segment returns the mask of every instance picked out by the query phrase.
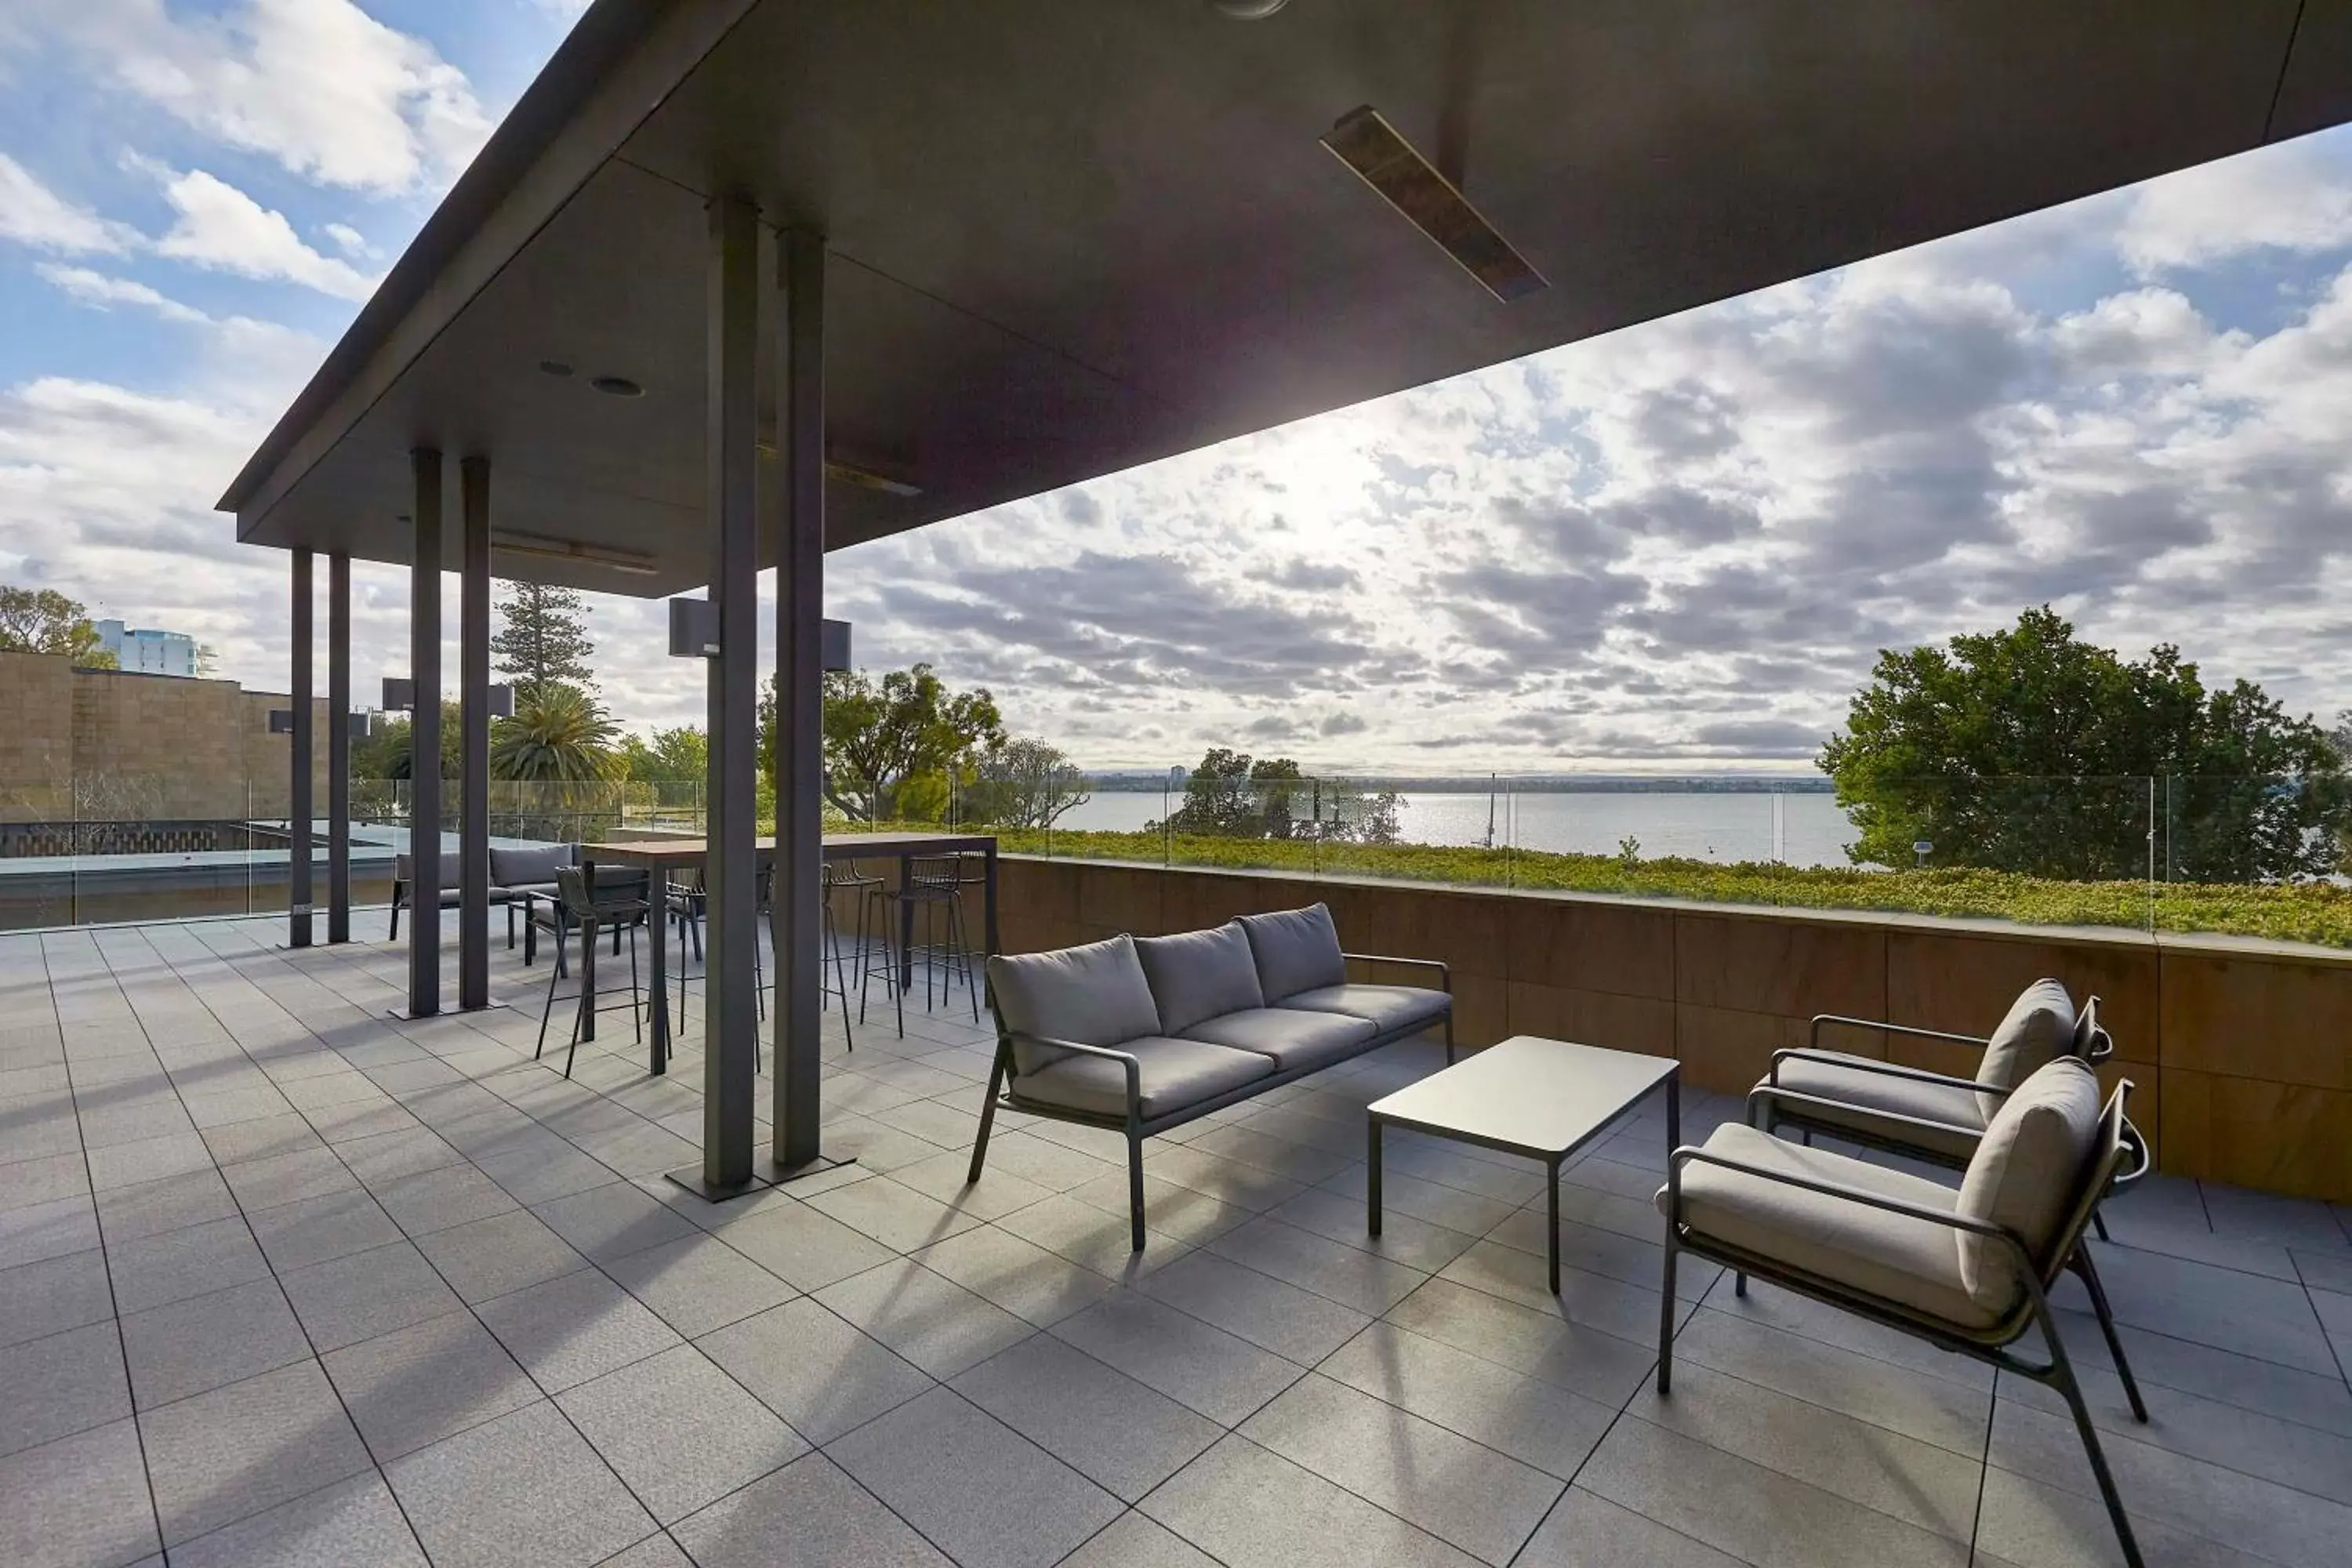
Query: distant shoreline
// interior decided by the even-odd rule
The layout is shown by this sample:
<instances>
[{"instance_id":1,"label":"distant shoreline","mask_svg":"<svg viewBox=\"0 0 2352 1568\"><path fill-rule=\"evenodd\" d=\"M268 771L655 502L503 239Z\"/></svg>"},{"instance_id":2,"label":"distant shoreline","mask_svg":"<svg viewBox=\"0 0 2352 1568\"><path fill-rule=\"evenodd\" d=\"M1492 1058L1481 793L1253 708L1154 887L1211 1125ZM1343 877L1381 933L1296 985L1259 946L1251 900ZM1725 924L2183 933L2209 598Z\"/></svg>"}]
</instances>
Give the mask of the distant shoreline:
<instances>
[{"instance_id":1,"label":"distant shoreline","mask_svg":"<svg viewBox=\"0 0 2352 1568\"><path fill-rule=\"evenodd\" d=\"M1834 782L1823 775L1662 775L1497 776L1491 780L1465 779L1458 775L1441 778L1334 773L1329 774L1309 774L1295 783L1307 787L1318 781L1342 783L1362 790L1404 793L1484 795L1491 794L1829 794L1834 792ZM1167 774L1119 773L1088 774L1088 788L1104 793L1159 793L1170 785Z\"/></svg>"}]
</instances>

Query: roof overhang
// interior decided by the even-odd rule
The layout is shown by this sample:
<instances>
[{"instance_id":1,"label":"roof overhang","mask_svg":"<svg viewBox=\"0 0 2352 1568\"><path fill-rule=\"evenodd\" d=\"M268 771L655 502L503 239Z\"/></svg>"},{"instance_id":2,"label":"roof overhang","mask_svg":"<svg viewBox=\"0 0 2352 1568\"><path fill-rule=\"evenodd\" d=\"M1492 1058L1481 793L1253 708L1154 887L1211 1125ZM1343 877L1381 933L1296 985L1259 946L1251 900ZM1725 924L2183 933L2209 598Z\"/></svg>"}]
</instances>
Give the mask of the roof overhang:
<instances>
[{"instance_id":1,"label":"roof overhang","mask_svg":"<svg viewBox=\"0 0 2352 1568\"><path fill-rule=\"evenodd\" d=\"M410 448L490 458L497 528L581 549L499 556L499 574L648 595L691 589L709 576L704 496L705 203L717 193L750 195L767 222L828 235L828 548L901 531L2322 128L2352 117L2352 0L1297 0L1267 20L1238 23L1201 0L598 0L558 51L222 500L244 542L407 562ZM1369 104L1549 283L1506 303L1390 206L1320 140ZM637 383L637 398L595 391L599 376Z\"/></svg>"}]
</instances>

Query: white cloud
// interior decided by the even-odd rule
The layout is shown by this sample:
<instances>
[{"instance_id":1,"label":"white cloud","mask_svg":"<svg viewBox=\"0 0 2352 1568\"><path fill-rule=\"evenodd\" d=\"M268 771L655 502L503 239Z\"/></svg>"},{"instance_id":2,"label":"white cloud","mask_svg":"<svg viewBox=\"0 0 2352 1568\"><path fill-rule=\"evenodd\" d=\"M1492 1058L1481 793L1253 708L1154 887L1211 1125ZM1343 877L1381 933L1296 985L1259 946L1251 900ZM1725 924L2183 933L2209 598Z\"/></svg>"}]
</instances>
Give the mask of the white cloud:
<instances>
[{"instance_id":1,"label":"white cloud","mask_svg":"<svg viewBox=\"0 0 2352 1568\"><path fill-rule=\"evenodd\" d=\"M79 302L102 310L115 304L130 304L148 309L164 320L185 324L206 324L212 318L136 281L105 275L85 268L43 263L35 269L42 278Z\"/></svg>"},{"instance_id":2,"label":"white cloud","mask_svg":"<svg viewBox=\"0 0 2352 1568\"><path fill-rule=\"evenodd\" d=\"M363 301L378 281L341 260L329 258L304 243L283 214L264 207L243 192L203 170L166 174L165 195L179 216L172 227L155 245L160 255L257 279L291 281L342 299Z\"/></svg>"},{"instance_id":3,"label":"white cloud","mask_svg":"<svg viewBox=\"0 0 2352 1568\"><path fill-rule=\"evenodd\" d=\"M269 155L294 173L326 184L393 195L446 183L470 159L492 127L467 77L425 41L377 22L352 0L250 0L218 17L167 10L164 0L60 0L41 23L78 44L112 79L193 127L234 147Z\"/></svg>"},{"instance_id":4,"label":"white cloud","mask_svg":"<svg viewBox=\"0 0 2352 1568\"><path fill-rule=\"evenodd\" d=\"M120 254L133 245L137 237L122 226L104 219L93 211L68 203L48 188L18 162L0 153L0 239L62 254Z\"/></svg>"},{"instance_id":5,"label":"white cloud","mask_svg":"<svg viewBox=\"0 0 2352 1568\"><path fill-rule=\"evenodd\" d=\"M2211 163L2149 182L2136 190L2114 242L2121 259L2139 276L2211 264L2263 249L2315 253L2352 243L2352 173L2337 138L2306 138L2250 154Z\"/></svg>"},{"instance_id":6,"label":"white cloud","mask_svg":"<svg viewBox=\"0 0 2352 1568\"><path fill-rule=\"evenodd\" d=\"M328 239L347 256L367 258L375 255L374 249L359 231L348 225L341 223L328 223L321 230Z\"/></svg>"}]
</instances>

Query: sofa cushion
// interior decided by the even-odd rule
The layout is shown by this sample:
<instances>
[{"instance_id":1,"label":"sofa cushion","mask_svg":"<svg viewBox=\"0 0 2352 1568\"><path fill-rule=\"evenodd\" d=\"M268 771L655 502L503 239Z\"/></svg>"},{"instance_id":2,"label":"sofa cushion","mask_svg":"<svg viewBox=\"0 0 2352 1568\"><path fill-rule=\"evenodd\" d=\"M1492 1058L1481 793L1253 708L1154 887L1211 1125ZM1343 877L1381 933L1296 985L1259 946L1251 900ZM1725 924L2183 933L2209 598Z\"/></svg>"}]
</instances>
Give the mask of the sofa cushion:
<instances>
[{"instance_id":1,"label":"sofa cushion","mask_svg":"<svg viewBox=\"0 0 2352 1568\"><path fill-rule=\"evenodd\" d=\"M1046 952L991 956L987 962L991 990L1001 1023L1013 1037L1017 1068L1025 1075L1069 1054L1022 1037L1036 1037L1113 1047L1136 1038L1162 1035L1157 1007L1131 938L1122 934L1105 941Z\"/></svg>"},{"instance_id":2,"label":"sofa cushion","mask_svg":"<svg viewBox=\"0 0 2352 1568\"><path fill-rule=\"evenodd\" d=\"M456 886L461 875L461 857L458 851L444 851L439 858L439 884L445 889ZM402 852L395 857L394 877L398 880L407 885L414 882L413 858L409 853Z\"/></svg>"},{"instance_id":3,"label":"sofa cushion","mask_svg":"<svg viewBox=\"0 0 2352 1568\"><path fill-rule=\"evenodd\" d=\"M1214 930L1136 939L1135 947L1158 1008L1161 1030L1171 1036L1182 1035L1194 1023L1220 1015L1265 1005L1248 937L1237 923L1230 922Z\"/></svg>"},{"instance_id":4,"label":"sofa cushion","mask_svg":"<svg viewBox=\"0 0 2352 1568\"><path fill-rule=\"evenodd\" d=\"M1965 1085L1927 1083L1869 1069L1883 1065L1868 1058L1825 1052L1782 1060L1778 1069L1778 1088L1838 1101L1838 1107L1808 1104L1790 1106L1790 1111L1807 1120L1901 1141L1963 1163L1973 1155L1985 1123L1978 1094ZM1902 1123L1886 1123L1873 1114L1875 1110L1937 1122L1961 1130L1945 1134ZM1769 1078L1756 1084L1755 1094L1768 1097L1775 1086Z\"/></svg>"},{"instance_id":5,"label":"sofa cushion","mask_svg":"<svg viewBox=\"0 0 2352 1568\"><path fill-rule=\"evenodd\" d=\"M2067 1056L2046 1065L2011 1093L1991 1121L1963 1177L1958 1194L1958 1214L1999 1226L2020 1237L2037 1263L2046 1264L2048 1250L2060 1227L2077 1206L2100 1128L2099 1088L2092 1068ZM2023 1289L2013 1250L1989 1238L1963 1234L1958 1246L1963 1281L1979 1305L1998 1313L2013 1306Z\"/></svg>"},{"instance_id":6,"label":"sofa cushion","mask_svg":"<svg viewBox=\"0 0 2352 1568\"><path fill-rule=\"evenodd\" d=\"M1139 1065L1140 1116L1152 1120L1275 1073L1275 1064L1265 1056L1195 1040L1149 1036L1121 1042L1115 1048L1137 1057ZM1041 1067L1018 1072L1011 1087L1015 1100L1121 1118L1127 1110L1125 1068L1118 1061L1075 1052L1056 1051ZM1014 1047L1017 1060L1022 1044L1016 1037Z\"/></svg>"},{"instance_id":7,"label":"sofa cushion","mask_svg":"<svg viewBox=\"0 0 2352 1568\"><path fill-rule=\"evenodd\" d=\"M1346 984L1302 992L1285 998L1282 1005L1288 1009L1340 1014L1370 1021L1381 1035L1411 1031L1441 1021L1451 1010L1452 997L1444 991L1401 985Z\"/></svg>"},{"instance_id":8,"label":"sofa cushion","mask_svg":"<svg viewBox=\"0 0 2352 1568\"><path fill-rule=\"evenodd\" d=\"M2073 1051L2075 1039L2075 1011L2067 991L2057 980L2045 978L2035 982L2021 992L1990 1038L1976 1076L1979 1082L1993 1089L2012 1089L2044 1065ZM1981 1094L1979 1098L1983 1118L1989 1122L2000 1111L2003 1096Z\"/></svg>"},{"instance_id":9,"label":"sofa cushion","mask_svg":"<svg viewBox=\"0 0 2352 1568\"><path fill-rule=\"evenodd\" d=\"M1959 1274L1958 1232L1948 1226L1693 1160L1682 1168L1683 1221L1695 1234L1867 1293L1890 1299L1963 1327L1985 1329L2000 1320L1973 1299ZM1909 1173L1775 1138L1739 1123L1725 1123L1703 1145L1710 1152L1786 1175L1850 1186L1943 1213L1952 1213L1957 1195L1951 1188ZM1668 1187L1661 1187L1655 1200L1660 1213L1672 1219Z\"/></svg>"},{"instance_id":10,"label":"sofa cushion","mask_svg":"<svg viewBox=\"0 0 2352 1568\"><path fill-rule=\"evenodd\" d=\"M1307 1012L1286 1007L1262 1007L1231 1013L1199 1022L1186 1028L1185 1037L1253 1052L1270 1058L1281 1071L1310 1068L1341 1059L1373 1039L1378 1032L1370 1021L1333 1013Z\"/></svg>"},{"instance_id":11,"label":"sofa cushion","mask_svg":"<svg viewBox=\"0 0 2352 1568\"><path fill-rule=\"evenodd\" d=\"M1319 902L1301 910L1240 917L1237 922L1246 932L1257 971L1261 992L1266 1004L1279 1005L1297 993L1347 984L1346 967L1328 906Z\"/></svg>"},{"instance_id":12,"label":"sofa cushion","mask_svg":"<svg viewBox=\"0 0 2352 1568\"><path fill-rule=\"evenodd\" d=\"M545 845L528 847L491 847L489 854L491 883L509 889L554 889L557 868L575 864L575 852L571 845Z\"/></svg>"}]
</instances>

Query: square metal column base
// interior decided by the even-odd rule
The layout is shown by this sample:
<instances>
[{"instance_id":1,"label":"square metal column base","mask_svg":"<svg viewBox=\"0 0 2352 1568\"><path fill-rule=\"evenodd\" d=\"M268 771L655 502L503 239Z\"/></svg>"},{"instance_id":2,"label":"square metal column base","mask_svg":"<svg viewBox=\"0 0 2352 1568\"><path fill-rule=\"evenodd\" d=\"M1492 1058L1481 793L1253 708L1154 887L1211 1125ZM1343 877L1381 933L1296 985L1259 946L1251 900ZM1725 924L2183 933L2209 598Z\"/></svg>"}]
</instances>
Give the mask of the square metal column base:
<instances>
[{"instance_id":1,"label":"square metal column base","mask_svg":"<svg viewBox=\"0 0 2352 1568\"><path fill-rule=\"evenodd\" d=\"M740 1183L723 1185L710 1183L701 1164L698 1163L665 1173L666 1179L705 1201L716 1204L744 1196L771 1186L772 1183L766 1177L755 1173Z\"/></svg>"},{"instance_id":2,"label":"square metal column base","mask_svg":"<svg viewBox=\"0 0 2352 1568\"><path fill-rule=\"evenodd\" d=\"M772 1184L781 1185L857 1163L855 1155L837 1158L821 1155L796 1165L787 1166L772 1159L768 1162L767 1169Z\"/></svg>"},{"instance_id":3,"label":"square metal column base","mask_svg":"<svg viewBox=\"0 0 2352 1568\"><path fill-rule=\"evenodd\" d=\"M443 1005L430 1015L418 1015L412 1013L405 1002L385 1009L383 1016L399 1021L423 1021L434 1018L469 1016L498 1010L523 1011L532 1010L522 1005L498 997L492 997L483 1007L467 1009L452 1004Z\"/></svg>"}]
</instances>

